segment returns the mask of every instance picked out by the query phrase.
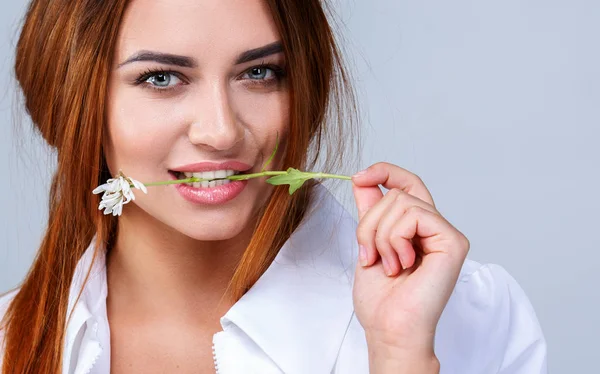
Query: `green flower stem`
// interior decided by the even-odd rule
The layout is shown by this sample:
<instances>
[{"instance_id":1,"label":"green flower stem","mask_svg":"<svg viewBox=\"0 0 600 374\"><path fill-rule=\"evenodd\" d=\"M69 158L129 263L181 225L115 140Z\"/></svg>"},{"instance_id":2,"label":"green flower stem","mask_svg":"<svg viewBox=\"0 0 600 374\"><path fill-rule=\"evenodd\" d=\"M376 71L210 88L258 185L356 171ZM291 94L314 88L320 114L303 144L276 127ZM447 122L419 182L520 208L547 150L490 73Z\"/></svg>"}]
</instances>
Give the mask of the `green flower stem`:
<instances>
[{"instance_id":1,"label":"green flower stem","mask_svg":"<svg viewBox=\"0 0 600 374\"><path fill-rule=\"evenodd\" d=\"M341 175L336 174L318 173L309 173L316 175L312 178L330 178L346 180L350 180L352 179L351 176Z\"/></svg>"},{"instance_id":2,"label":"green flower stem","mask_svg":"<svg viewBox=\"0 0 600 374\"><path fill-rule=\"evenodd\" d=\"M264 176L268 176L283 175L288 173L285 171L263 171L263 172L248 174L242 174L232 175L224 179L237 180L248 180L246 179L256 178Z\"/></svg>"},{"instance_id":3,"label":"green flower stem","mask_svg":"<svg viewBox=\"0 0 600 374\"><path fill-rule=\"evenodd\" d=\"M221 180L227 179L232 180L244 180L266 176L271 176L284 175L288 174L288 171L264 171L264 172L249 174L241 174L233 175L223 178L214 178L212 179L192 177L184 179L144 183L145 186L154 186L197 182ZM351 180L351 176L314 172L302 172L311 178L333 178L347 180Z\"/></svg>"}]
</instances>

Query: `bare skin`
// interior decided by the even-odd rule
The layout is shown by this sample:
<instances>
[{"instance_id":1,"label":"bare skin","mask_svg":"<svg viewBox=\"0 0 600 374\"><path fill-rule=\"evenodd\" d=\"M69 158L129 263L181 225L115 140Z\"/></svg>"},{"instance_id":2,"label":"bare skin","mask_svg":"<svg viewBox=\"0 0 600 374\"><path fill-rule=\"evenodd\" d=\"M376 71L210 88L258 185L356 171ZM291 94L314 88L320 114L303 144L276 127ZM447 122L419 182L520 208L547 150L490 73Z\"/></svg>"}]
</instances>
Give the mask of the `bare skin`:
<instances>
[{"instance_id":1,"label":"bare skin","mask_svg":"<svg viewBox=\"0 0 600 374\"><path fill-rule=\"evenodd\" d=\"M108 131L105 140L105 154L111 174L116 175L120 168L127 175L144 182L170 180L169 171L179 166L200 162L240 161L252 166L251 172L259 171L275 146L277 133L281 144L285 144L289 107L289 94L286 81L269 68L255 68L263 63L286 69L284 55L280 52L242 63L235 63L241 53L280 41L280 37L265 3L258 0L132 0L128 7L120 29L108 91ZM212 206L192 203L184 199L174 187L152 187L149 195L137 194L135 201L127 205L119 218L117 239L107 258L108 290L107 311L111 333L111 373L213 372L212 335L221 330L219 320L234 302L222 298L233 271L251 237L257 211L272 193L272 187L260 179L252 179L238 197L223 204ZM125 62L142 50L180 55L195 60L195 66L184 67L157 61ZM157 70L165 71L137 81L145 72ZM280 161L276 159L268 169L278 170Z\"/></svg>"},{"instance_id":2,"label":"bare skin","mask_svg":"<svg viewBox=\"0 0 600 374\"><path fill-rule=\"evenodd\" d=\"M235 63L244 52L281 41L265 3L259 0L132 0L122 24L109 86L108 131L104 151L113 176L120 170L140 181L170 180L169 170L195 162L237 160L252 166L248 172L258 172L274 147L278 133L285 150L289 110L289 87L274 69L258 65L286 67L281 51L250 61ZM212 335L220 330L219 319L234 303L221 298L234 269L251 237L257 210L265 203L273 189L261 179L252 179L238 197L226 203L212 206L190 203L173 187L153 189L151 195L138 194L135 201L127 205L119 219L119 232L116 244L108 256L108 316L111 329L111 373L213 372ZM352 180L360 220L356 238L362 248L354 286L354 304L357 317L367 333L371 373L438 373L440 366L433 349L435 326L447 302L469 247L468 239L439 214L425 185L417 176L395 165L380 162ZM165 62L127 61L142 50L187 56L188 67L167 66ZM167 72L149 79L144 72L158 67ZM280 170L280 160L273 160L270 170ZM379 184L389 189L384 198ZM135 78L144 75L143 85ZM166 92L159 84L171 88Z\"/></svg>"}]
</instances>

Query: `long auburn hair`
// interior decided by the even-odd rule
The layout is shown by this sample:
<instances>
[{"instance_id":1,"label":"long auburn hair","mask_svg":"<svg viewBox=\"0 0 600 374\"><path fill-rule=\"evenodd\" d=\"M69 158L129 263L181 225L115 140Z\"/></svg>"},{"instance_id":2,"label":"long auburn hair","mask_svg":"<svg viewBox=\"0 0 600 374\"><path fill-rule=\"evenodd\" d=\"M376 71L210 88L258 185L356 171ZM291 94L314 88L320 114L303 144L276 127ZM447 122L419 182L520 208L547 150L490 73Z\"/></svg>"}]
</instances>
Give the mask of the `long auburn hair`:
<instances>
[{"instance_id":1,"label":"long auburn hair","mask_svg":"<svg viewBox=\"0 0 600 374\"><path fill-rule=\"evenodd\" d=\"M59 373L61 369L71 281L78 261L96 234L95 255L103 245L109 248L116 236L117 218L103 215L97 208L97 197L91 194L92 189L110 178L102 148L108 80L119 27L129 0L32 0L28 7L17 44L15 70L27 111L37 131L56 152L57 164L50 189L48 225L34 261L0 324L5 333L4 362L1 373ZM330 6L322 0L265 0L281 35L287 62L291 93L289 135L283 162L283 166L309 170L318 165L320 171L338 173L353 163L359 146L356 122L358 110L348 71L344 67L341 50L332 29L328 15L335 15ZM253 236L236 269L228 288L229 295L234 301L239 299L267 269L284 243L303 219L315 182L307 184L290 196L286 187L275 188L268 202L261 212Z\"/></svg>"}]
</instances>

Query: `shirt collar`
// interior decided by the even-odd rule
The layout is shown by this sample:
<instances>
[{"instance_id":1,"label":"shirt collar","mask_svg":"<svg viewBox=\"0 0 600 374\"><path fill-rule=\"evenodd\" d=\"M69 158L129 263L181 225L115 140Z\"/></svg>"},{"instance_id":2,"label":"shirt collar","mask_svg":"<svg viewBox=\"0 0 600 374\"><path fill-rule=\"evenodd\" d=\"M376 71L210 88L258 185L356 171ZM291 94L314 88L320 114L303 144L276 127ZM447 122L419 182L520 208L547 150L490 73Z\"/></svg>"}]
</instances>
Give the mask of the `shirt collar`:
<instances>
[{"instance_id":1,"label":"shirt collar","mask_svg":"<svg viewBox=\"0 0 600 374\"><path fill-rule=\"evenodd\" d=\"M356 222L350 215L323 186L317 184L311 209L301 224L280 250L273 263L249 291L222 317L221 324L225 330L231 322L239 327L286 373L311 373L331 371L335 363L339 349L353 314L352 287L357 246L355 236Z\"/></svg>"},{"instance_id":2,"label":"shirt collar","mask_svg":"<svg viewBox=\"0 0 600 374\"><path fill-rule=\"evenodd\" d=\"M232 323L246 333L285 373L321 372L325 368L333 368L344 336L353 314L352 286L357 248L355 236L356 221L323 185L317 184L314 189L312 202L301 224L281 248L274 261L254 285L221 319L221 326L226 330ZM100 249L79 301L75 304L75 299L83 284L94 254L95 237L78 263L73 279L69 299L69 310L75 307L73 318L67 327L67 346L71 343L87 319L99 313L104 313L107 294L105 250Z\"/></svg>"}]
</instances>

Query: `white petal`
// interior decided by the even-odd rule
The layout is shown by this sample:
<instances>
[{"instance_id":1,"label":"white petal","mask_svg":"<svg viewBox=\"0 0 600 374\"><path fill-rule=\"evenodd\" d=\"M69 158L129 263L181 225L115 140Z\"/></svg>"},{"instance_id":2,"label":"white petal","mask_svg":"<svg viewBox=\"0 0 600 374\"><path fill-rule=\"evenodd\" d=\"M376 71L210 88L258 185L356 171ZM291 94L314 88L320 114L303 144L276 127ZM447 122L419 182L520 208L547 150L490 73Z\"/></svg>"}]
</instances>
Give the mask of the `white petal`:
<instances>
[{"instance_id":1,"label":"white petal","mask_svg":"<svg viewBox=\"0 0 600 374\"><path fill-rule=\"evenodd\" d=\"M133 189L129 188L125 193L124 191L124 195L130 199L128 200L135 200L135 195Z\"/></svg>"},{"instance_id":2,"label":"white petal","mask_svg":"<svg viewBox=\"0 0 600 374\"><path fill-rule=\"evenodd\" d=\"M108 186L109 185L105 183L97 187L92 191L94 195L95 194L98 194L102 192L107 190Z\"/></svg>"},{"instance_id":3,"label":"white petal","mask_svg":"<svg viewBox=\"0 0 600 374\"><path fill-rule=\"evenodd\" d=\"M107 194L102 198L102 202L106 204L111 204L113 205L119 202L123 198L121 193L109 193L111 194Z\"/></svg>"},{"instance_id":4,"label":"white petal","mask_svg":"<svg viewBox=\"0 0 600 374\"><path fill-rule=\"evenodd\" d=\"M110 192L117 192L121 190L121 186L120 181L119 179L109 179L107 182L109 185L107 190Z\"/></svg>"},{"instance_id":5,"label":"white petal","mask_svg":"<svg viewBox=\"0 0 600 374\"><path fill-rule=\"evenodd\" d=\"M127 186L128 186L128 182L124 177L120 176L118 179L118 184L119 182L120 188L121 190Z\"/></svg>"},{"instance_id":6,"label":"white petal","mask_svg":"<svg viewBox=\"0 0 600 374\"><path fill-rule=\"evenodd\" d=\"M111 211L115 209L115 207L122 204L122 197L118 192L117 194L113 194L115 195L109 199L102 200L99 206L99 209L106 208L108 212L107 213L107 214L111 212Z\"/></svg>"},{"instance_id":7,"label":"white petal","mask_svg":"<svg viewBox=\"0 0 600 374\"><path fill-rule=\"evenodd\" d=\"M123 194L127 201L132 200L134 199L133 194L133 192L132 192L128 181L124 179L123 180L121 183L121 190Z\"/></svg>"},{"instance_id":8,"label":"white petal","mask_svg":"<svg viewBox=\"0 0 600 374\"><path fill-rule=\"evenodd\" d=\"M135 196L132 190L130 190L128 191L123 193L123 194L125 198L125 202L123 203L126 203L130 201L135 200Z\"/></svg>"},{"instance_id":9,"label":"white petal","mask_svg":"<svg viewBox=\"0 0 600 374\"><path fill-rule=\"evenodd\" d=\"M113 216L121 215L122 211L123 204L119 204L113 208Z\"/></svg>"},{"instance_id":10,"label":"white petal","mask_svg":"<svg viewBox=\"0 0 600 374\"><path fill-rule=\"evenodd\" d=\"M147 189L145 185L142 183L134 179L130 178L129 178L131 182L134 186L134 187L139 189L143 191L145 193L147 193Z\"/></svg>"},{"instance_id":11,"label":"white petal","mask_svg":"<svg viewBox=\"0 0 600 374\"><path fill-rule=\"evenodd\" d=\"M117 205L116 203L112 204L108 203L108 204L105 202L101 202L99 206L99 208L100 210L106 208L104 209L109 209L109 210L113 209L114 206Z\"/></svg>"}]
</instances>

